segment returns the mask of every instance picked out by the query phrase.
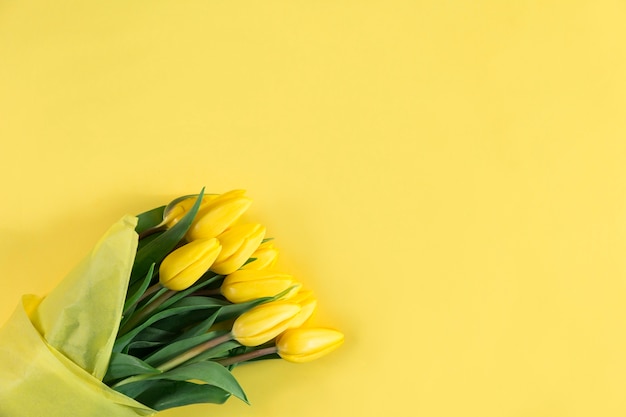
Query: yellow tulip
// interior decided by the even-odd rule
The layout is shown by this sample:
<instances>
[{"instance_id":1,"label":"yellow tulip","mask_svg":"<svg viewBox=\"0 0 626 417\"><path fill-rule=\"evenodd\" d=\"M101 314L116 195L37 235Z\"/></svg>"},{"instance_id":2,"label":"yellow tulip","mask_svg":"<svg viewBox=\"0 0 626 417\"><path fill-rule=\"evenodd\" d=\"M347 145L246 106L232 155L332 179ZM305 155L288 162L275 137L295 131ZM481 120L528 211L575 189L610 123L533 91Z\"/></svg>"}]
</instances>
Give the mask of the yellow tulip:
<instances>
[{"instance_id":1,"label":"yellow tulip","mask_svg":"<svg viewBox=\"0 0 626 417\"><path fill-rule=\"evenodd\" d=\"M160 283L165 287L172 290L179 291L186 289L192 285L206 272L207 272L216 259L221 250L220 242L215 238L197 240L189 243L171 252L162 262L159 271Z\"/></svg>"},{"instance_id":2,"label":"yellow tulip","mask_svg":"<svg viewBox=\"0 0 626 417\"><path fill-rule=\"evenodd\" d=\"M255 259L255 260L244 265L241 269L258 270L267 269L273 267L276 262L279 253L277 249L273 247L273 242L269 241L262 244L250 257Z\"/></svg>"},{"instance_id":3,"label":"yellow tulip","mask_svg":"<svg viewBox=\"0 0 626 417\"><path fill-rule=\"evenodd\" d=\"M164 218L162 224L166 225L169 228L173 227L176 224L181 220L192 205L193 205L194 199L192 198L187 198L177 203L173 206L164 214Z\"/></svg>"},{"instance_id":4,"label":"yellow tulip","mask_svg":"<svg viewBox=\"0 0 626 417\"><path fill-rule=\"evenodd\" d=\"M301 306L301 310L294 318L290 323L289 328L297 328L301 326L310 318L314 311L317 305L317 301L313 294L313 292L309 290L302 290L289 299L289 301L299 304Z\"/></svg>"},{"instance_id":5,"label":"yellow tulip","mask_svg":"<svg viewBox=\"0 0 626 417\"><path fill-rule=\"evenodd\" d=\"M233 190L218 196L208 201L205 206L200 208L187 233L187 239L191 241L198 239L217 237L233 224L248 209L252 202L250 198L244 196L245 190Z\"/></svg>"},{"instance_id":6,"label":"yellow tulip","mask_svg":"<svg viewBox=\"0 0 626 417\"><path fill-rule=\"evenodd\" d=\"M327 354L340 346L344 341L344 335L340 332L332 329L322 328L298 328L285 331L277 340L276 344L277 352L282 358L288 361L298 363L309 362Z\"/></svg>"},{"instance_id":7,"label":"yellow tulip","mask_svg":"<svg viewBox=\"0 0 626 417\"><path fill-rule=\"evenodd\" d=\"M284 291L293 286L299 286L292 275L264 270L248 270L242 269L229 274L224 280L221 287L221 291L225 298L234 303L241 303L264 297L271 297Z\"/></svg>"},{"instance_id":8,"label":"yellow tulip","mask_svg":"<svg viewBox=\"0 0 626 417\"><path fill-rule=\"evenodd\" d=\"M172 227L176 224L183 218L192 207L196 201L197 197L188 197L178 202L171 207L165 214L162 224L166 225L168 229ZM218 195L212 194L205 194L200 205L199 210L207 206L208 203L218 197Z\"/></svg>"},{"instance_id":9,"label":"yellow tulip","mask_svg":"<svg viewBox=\"0 0 626 417\"><path fill-rule=\"evenodd\" d=\"M243 224L232 227L217 237L222 246L222 250L215 262L211 270L219 274L226 275L233 273L237 270L249 259L252 254L260 245L265 235L265 227L258 224Z\"/></svg>"},{"instance_id":10,"label":"yellow tulip","mask_svg":"<svg viewBox=\"0 0 626 417\"><path fill-rule=\"evenodd\" d=\"M298 313L302 308L297 304L286 301L277 301L259 305L240 315L235 321L231 332L233 337L240 343L245 346L257 346L267 342L273 339L287 329L291 321Z\"/></svg>"}]
</instances>

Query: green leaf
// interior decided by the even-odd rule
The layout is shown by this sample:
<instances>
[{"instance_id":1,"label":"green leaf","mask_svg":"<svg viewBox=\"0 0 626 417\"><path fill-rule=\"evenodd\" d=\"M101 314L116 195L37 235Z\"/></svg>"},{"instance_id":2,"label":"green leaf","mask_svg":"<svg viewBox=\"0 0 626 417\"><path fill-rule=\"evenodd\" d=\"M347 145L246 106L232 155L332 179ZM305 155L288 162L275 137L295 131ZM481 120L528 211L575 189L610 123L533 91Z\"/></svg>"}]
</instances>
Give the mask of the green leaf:
<instances>
[{"instance_id":1,"label":"green leaf","mask_svg":"<svg viewBox=\"0 0 626 417\"><path fill-rule=\"evenodd\" d=\"M163 216L164 210L166 206L161 206L145 212L138 215L138 223L135 230L139 234L159 224L163 221Z\"/></svg>"},{"instance_id":2,"label":"green leaf","mask_svg":"<svg viewBox=\"0 0 626 417\"><path fill-rule=\"evenodd\" d=\"M281 359L277 352L272 354L266 355L249 359L243 362L235 363L227 366L230 371L236 367L241 366L255 362L268 360ZM272 346L274 343L269 343L264 345L255 347L246 347L244 346L242 350L236 349L229 353L229 357L242 354L260 349L266 347Z\"/></svg>"},{"instance_id":3,"label":"green leaf","mask_svg":"<svg viewBox=\"0 0 626 417\"><path fill-rule=\"evenodd\" d=\"M207 297L188 297L181 300L176 304L172 306L168 309L155 314L151 316L145 321L122 336L118 336L113 348L113 352L122 352L129 343L143 330L152 324L157 322L165 318L181 314L190 311L197 310L219 308L221 304L216 303L214 299Z\"/></svg>"},{"instance_id":4,"label":"green leaf","mask_svg":"<svg viewBox=\"0 0 626 417\"><path fill-rule=\"evenodd\" d=\"M191 337L200 335L207 332L215 322L219 312L218 310L205 319L196 324L190 328L184 333L179 336L176 341L185 339Z\"/></svg>"},{"instance_id":5,"label":"green leaf","mask_svg":"<svg viewBox=\"0 0 626 417\"><path fill-rule=\"evenodd\" d=\"M159 307L157 311L160 311L165 309L198 290L203 288L207 286L217 280L223 277L223 276L215 274L211 271L207 271L195 284L185 290L178 292L173 296L168 299ZM217 299L213 299L217 301Z\"/></svg>"},{"instance_id":6,"label":"green leaf","mask_svg":"<svg viewBox=\"0 0 626 417\"><path fill-rule=\"evenodd\" d=\"M229 304L221 307L215 322L219 322L231 319L236 317L256 306L272 300L272 297L265 297L243 303L233 304Z\"/></svg>"},{"instance_id":7,"label":"green leaf","mask_svg":"<svg viewBox=\"0 0 626 417\"><path fill-rule=\"evenodd\" d=\"M145 358L145 362L153 366L157 366L164 363L173 358L185 352L194 347L225 333L226 332L210 332L197 336L191 337L171 343L156 352Z\"/></svg>"},{"instance_id":8,"label":"green leaf","mask_svg":"<svg viewBox=\"0 0 626 417\"><path fill-rule=\"evenodd\" d=\"M149 380L161 379L165 379L173 381L179 381L200 380L210 385L218 387L230 393L245 402L249 403L247 398L243 390L233 375L223 366L215 362L205 361L180 366L169 371L163 373L148 377Z\"/></svg>"},{"instance_id":9,"label":"green leaf","mask_svg":"<svg viewBox=\"0 0 626 417\"><path fill-rule=\"evenodd\" d=\"M158 411L162 411L170 408L179 407L192 404L205 403L223 404L230 396L228 392L215 386L207 384L199 384L183 381L154 380L136 399L140 402L153 409Z\"/></svg>"},{"instance_id":10,"label":"green leaf","mask_svg":"<svg viewBox=\"0 0 626 417\"><path fill-rule=\"evenodd\" d=\"M155 327L175 333L179 335L187 330L186 329L194 326L200 322L203 322L222 306L224 305L225 301L216 298L197 296L188 296L187 298L199 299L201 303L213 303L215 310L205 309L188 311L172 317L166 318L152 325Z\"/></svg>"},{"instance_id":11,"label":"green leaf","mask_svg":"<svg viewBox=\"0 0 626 417\"><path fill-rule=\"evenodd\" d=\"M152 263L145 277L142 281L137 283L131 288L129 290L126 301L124 305L124 315L127 316L131 314L136 306L136 304L143 295L150 284L154 273L155 264Z\"/></svg>"},{"instance_id":12,"label":"green leaf","mask_svg":"<svg viewBox=\"0 0 626 417\"><path fill-rule=\"evenodd\" d=\"M160 231L156 231L155 233L145 236L144 236L139 240L138 245L137 251L139 251L149 244L154 240L160 236L165 230L166 229L161 229Z\"/></svg>"},{"instance_id":13,"label":"green leaf","mask_svg":"<svg viewBox=\"0 0 626 417\"><path fill-rule=\"evenodd\" d=\"M120 386L113 385L111 388L131 398L137 399L138 396L144 392L157 385L158 385L159 381L140 380L138 381L127 383ZM143 404L148 405L147 402Z\"/></svg>"},{"instance_id":14,"label":"green leaf","mask_svg":"<svg viewBox=\"0 0 626 417\"><path fill-rule=\"evenodd\" d=\"M131 284L140 277L144 277L149 267L152 263L159 264L176 246L184 237L198 211L204 192L203 188L194 204L187 214L175 225L160 235L152 241L140 249L137 253L131 275Z\"/></svg>"},{"instance_id":15,"label":"green leaf","mask_svg":"<svg viewBox=\"0 0 626 417\"><path fill-rule=\"evenodd\" d=\"M211 309L202 309L198 310L194 310L182 313L178 315L169 317L152 324L151 327L161 329L175 334L173 340L178 338L188 327L192 326L213 314L215 310Z\"/></svg>"},{"instance_id":16,"label":"green leaf","mask_svg":"<svg viewBox=\"0 0 626 417\"><path fill-rule=\"evenodd\" d=\"M218 316L215 321L220 322L232 319L240 315L254 307L264 303L274 301L279 299L291 291L293 287L291 287L272 297L266 297L260 298L250 301L244 303L230 304L223 306L218 312Z\"/></svg>"},{"instance_id":17,"label":"green leaf","mask_svg":"<svg viewBox=\"0 0 626 417\"><path fill-rule=\"evenodd\" d=\"M248 259L242 266L242 267L257 260L257 258L252 257Z\"/></svg>"},{"instance_id":18,"label":"green leaf","mask_svg":"<svg viewBox=\"0 0 626 417\"><path fill-rule=\"evenodd\" d=\"M156 373L155 374L161 373L161 371L151 366L145 362L135 357L121 353L113 353L109 365L107 372L104 378L105 383L134 375Z\"/></svg>"},{"instance_id":19,"label":"green leaf","mask_svg":"<svg viewBox=\"0 0 626 417\"><path fill-rule=\"evenodd\" d=\"M153 327L148 327L138 334L136 338L137 340L152 341L159 341L168 342L172 340L176 335L175 333L161 329Z\"/></svg>"},{"instance_id":20,"label":"green leaf","mask_svg":"<svg viewBox=\"0 0 626 417\"><path fill-rule=\"evenodd\" d=\"M165 344L165 342L150 341L146 341L139 340L131 342L127 345L127 349L129 353L134 354L136 350L140 349L151 348Z\"/></svg>"},{"instance_id":21,"label":"green leaf","mask_svg":"<svg viewBox=\"0 0 626 417\"><path fill-rule=\"evenodd\" d=\"M156 293L141 302L136 306L132 310L132 314L129 314L123 317L120 326L118 333L118 337L125 334L129 332L139 324L147 318L142 316L145 316L149 317L150 314L155 314L155 312L150 312L146 315L145 310L149 305L164 294L169 291L167 288L160 288Z\"/></svg>"}]
</instances>

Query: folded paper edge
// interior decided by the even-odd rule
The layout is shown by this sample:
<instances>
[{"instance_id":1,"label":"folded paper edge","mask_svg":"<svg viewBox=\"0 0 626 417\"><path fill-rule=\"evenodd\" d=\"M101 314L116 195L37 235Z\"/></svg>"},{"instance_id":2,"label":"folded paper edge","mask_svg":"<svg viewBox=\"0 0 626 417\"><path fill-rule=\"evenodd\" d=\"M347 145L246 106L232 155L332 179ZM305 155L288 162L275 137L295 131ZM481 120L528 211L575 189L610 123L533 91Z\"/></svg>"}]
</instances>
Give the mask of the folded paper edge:
<instances>
[{"instance_id":1,"label":"folded paper edge","mask_svg":"<svg viewBox=\"0 0 626 417\"><path fill-rule=\"evenodd\" d=\"M138 220L135 216L126 215L108 229L85 258L69 272L65 278L47 295L30 315L31 321L47 342L57 350L98 379L102 379L106 373L116 335L118 330L133 262L136 254L138 238L135 228Z\"/></svg>"},{"instance_id":2,"label":"folded paper edge","mask_svg":"<svg viewBox=\"0 0 626 417\"><path fill-rule=\"evenodd\" d=\"M147 416L154 415L156 411L112 389L63 355L47 343L30 321L29 312L33 312L42 299L34 295L24 295L13 314L0 330L0 353L10 350L11 345L17 343L17 339L27 340L30 344L38 344L31 349L36 350L35 359L49 363L52 369L38 370L33 363L28 364L29 369L19 369L19 374L22 378L17 378L0 387L0 412L5 407L9 407L12 393L17 389L29 389L28 385L33 381L38 382L41 372L52 373L63 383L76 384L79 390L96 399L103 399L118 406L127 411L124 415ZM31 394L40 402L44 400L37 391ZM13 356L19 355L19 351L13 352ZM0 376L4 371L0 369Z\"/></svg>"}]
</instances>

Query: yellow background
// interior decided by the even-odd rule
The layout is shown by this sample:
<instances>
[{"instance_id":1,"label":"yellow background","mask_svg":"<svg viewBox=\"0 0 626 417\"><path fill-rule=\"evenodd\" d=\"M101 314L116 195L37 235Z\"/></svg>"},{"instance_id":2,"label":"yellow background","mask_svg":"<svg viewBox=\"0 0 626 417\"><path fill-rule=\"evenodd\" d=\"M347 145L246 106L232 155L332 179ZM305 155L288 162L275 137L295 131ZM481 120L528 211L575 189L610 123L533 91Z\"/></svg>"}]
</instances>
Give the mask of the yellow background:
<instances>
[{"instance_id":1,"label":"yellow background","mask_svg":"<svg viewBox=\"0 0 626 417\"><path fill-rule=\"evenodd\" d=\"M619 416L626 414L626 74L626 4L622 1L163 1L55 2L0 1L0 284L0 321L5 321L22 293L46 293L83 257L109 225L126 213L137 213L204 187L213 192L245 187L256 202L249 217L265 223L282 251L281 267L299 277L320 299L315 323L343 329L348 340L341 349L320 361L299 366L275 361L238 368L236 373L253 404L249 407L233 399L223 406L201 405L162 413L163 417L222 416L426 416L430 417Z\"/></svg>"}]
</instances>

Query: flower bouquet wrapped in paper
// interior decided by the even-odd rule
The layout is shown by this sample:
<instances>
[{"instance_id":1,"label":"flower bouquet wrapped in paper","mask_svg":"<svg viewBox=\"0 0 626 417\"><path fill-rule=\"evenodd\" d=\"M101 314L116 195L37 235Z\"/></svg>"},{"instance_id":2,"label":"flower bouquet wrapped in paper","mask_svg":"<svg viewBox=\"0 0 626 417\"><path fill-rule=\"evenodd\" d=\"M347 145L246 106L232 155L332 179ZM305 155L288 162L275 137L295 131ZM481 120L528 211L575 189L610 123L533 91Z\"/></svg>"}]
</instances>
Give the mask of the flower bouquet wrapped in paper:
<instances>
[{"instance_id":1,"label":"flower bouquet wrapped in paper","mask_svg":"<svg viewBox=\"0 0 626 417\"><path fill-rule=\"evenodd\" d=\"M224 403L231 395L247 402L246 394L231 373L232 368L248 361L279 358L293 362L307 362L328 353L343 343L343 334L330 328L308 328L305 324L316 306L316 298L290 275L273 269L277 254L262 225L237 222L252 202L239 190L217 195L200 195L185 196L135 217L127 216L111 227L88 256L46 297L24 296L13 314L0 330L0 417L60 416L118 417L151 415L161 410L196 403Z\"/></svg>"}]
</instances>

